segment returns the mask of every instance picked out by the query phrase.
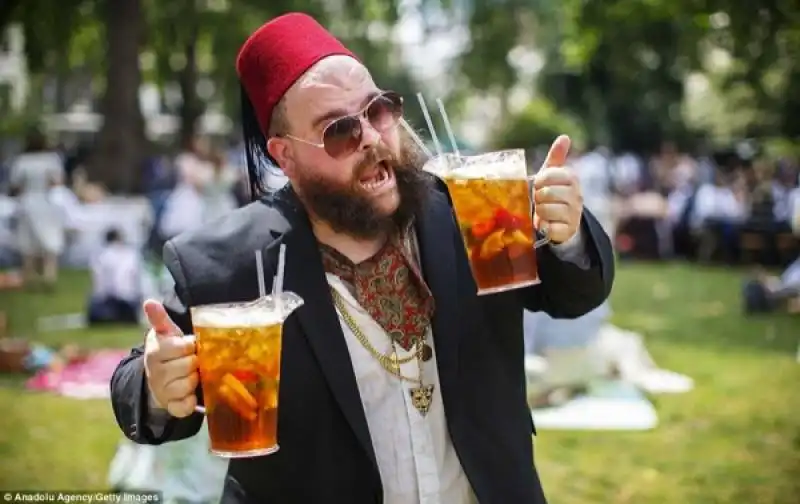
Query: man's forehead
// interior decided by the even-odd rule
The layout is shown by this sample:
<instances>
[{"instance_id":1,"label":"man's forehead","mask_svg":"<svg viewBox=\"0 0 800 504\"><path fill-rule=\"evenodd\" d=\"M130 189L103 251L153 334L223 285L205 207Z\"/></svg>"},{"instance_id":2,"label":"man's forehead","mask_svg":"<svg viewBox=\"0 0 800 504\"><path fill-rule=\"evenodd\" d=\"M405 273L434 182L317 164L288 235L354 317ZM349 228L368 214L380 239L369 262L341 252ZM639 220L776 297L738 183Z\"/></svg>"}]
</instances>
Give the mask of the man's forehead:
<instances>
[{"instance_id":1,"label":"man's forehead","mask_svg":"<svg viewBox=\"0 0 800 504\"><path fill-rule=\"evenodd\" d=\"M286 92L287 101L304 104L306 108L310 108L313 114L326 112L325 108L332 106L341 107L343 103L352 100L359 100L361 95L366 95L376 89L375 83L366 67L352 57L340 55L325 58L314 65Z\"/></svg>"}]
</instances>

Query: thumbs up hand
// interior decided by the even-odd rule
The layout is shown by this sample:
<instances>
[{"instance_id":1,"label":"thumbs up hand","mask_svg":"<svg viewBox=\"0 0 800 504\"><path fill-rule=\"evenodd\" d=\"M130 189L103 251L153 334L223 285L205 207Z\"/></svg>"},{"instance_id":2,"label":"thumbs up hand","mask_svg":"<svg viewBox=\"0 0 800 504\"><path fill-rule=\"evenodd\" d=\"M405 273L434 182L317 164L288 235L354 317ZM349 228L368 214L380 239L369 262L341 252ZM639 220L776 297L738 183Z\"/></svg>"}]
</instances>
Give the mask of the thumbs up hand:
<instances>
[{"instance_id":1,"label":"thumbs up hand","mask_svg":"<svg viewBox=\"0 0 800 504\"><path fill-rule=\"evenodd\" d=\"M533 178L534 192L534 225L538 230L546 231L552 242L556 244L565 242L571 238L578 232L583 210L583 199L581 190L576 174L566 167L570 144L570 137L561 134L552 144L542 168Z\"/></svg>"},{"instance_id":2,"label":"thumbs up hand","mask_svg":"<svg viewBox=\"0 0 800 504\"><path fill-rule=\"evenodd\" d=\"M196 405L195 393L199 380L194 338L182 335L181 331L169 317L161 303L151 300L144 302L143 308L151 326L146 338L144 353L144 364L149 393L156 406L165 409L174 417L181 418L188 416L194 412Z\"/></svg>"}]
</instances>

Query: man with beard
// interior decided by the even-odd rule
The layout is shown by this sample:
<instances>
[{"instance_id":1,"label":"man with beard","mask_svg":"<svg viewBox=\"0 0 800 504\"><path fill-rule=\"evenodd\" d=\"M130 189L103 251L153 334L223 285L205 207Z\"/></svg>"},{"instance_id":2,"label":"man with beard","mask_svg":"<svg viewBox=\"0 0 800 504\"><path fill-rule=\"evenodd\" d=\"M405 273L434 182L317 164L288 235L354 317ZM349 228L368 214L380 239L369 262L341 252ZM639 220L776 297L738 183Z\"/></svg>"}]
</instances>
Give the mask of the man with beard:
<instances>
[{"instance_id":1,"label":"man with beard","mask_svg":"<svg viewBox=\"0 0 800 504\"><path fill-rule=\"evenodd\" d=\"M526 404L522 320L523 307L564 318L580 316L603 302L613 282L613 262L608 238L591 215L583 210L575 177L563 166L569 145L565 136L555 141L547 165L536 178L536 222L547 228L554 243L539 249L541 285L479 298L445 185L420 170L423 160L398 124L402 117L402 98L379 88L356 57L313 19L303 14L286 14L264 25L246 41L236 66L244 89L244 119L253 192L258 195L258 166L268 155L291 182L271 197L264 197L201 230L176 237L165 246L164 259L176 282L175 295L163 304L148 300L144 307L152 326L144 343L119 365L112 379L112 402L119 426L133 441L155 444L186 438L197 433L204 418L193 409L203 401L194 352L188 306L250 300L258 296L254 250L263 251L268 289L275 273L280 245L287 245L284 287L306 301L284 324L278 426L279 451L269 456L230 460L223 502L386 504L509 504L546 502L533 463L531 417ZM412 400L414 390L427 390L429 401Z\"/></svg>"}]
</instances>

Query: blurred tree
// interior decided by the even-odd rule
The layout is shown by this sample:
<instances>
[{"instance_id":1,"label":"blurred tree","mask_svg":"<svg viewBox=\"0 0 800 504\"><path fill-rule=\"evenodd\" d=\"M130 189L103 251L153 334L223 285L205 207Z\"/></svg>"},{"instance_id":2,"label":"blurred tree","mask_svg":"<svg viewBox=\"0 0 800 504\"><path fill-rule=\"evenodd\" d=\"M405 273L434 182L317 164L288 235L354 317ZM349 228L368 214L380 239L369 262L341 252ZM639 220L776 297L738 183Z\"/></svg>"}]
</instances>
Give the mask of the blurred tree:
<instances>
[{"instance_id":1,"label":"blurred tree","mask_svg":"<svg viewBox=\"0 0 800 504\"><path fill-rule=\"evenodd\" d=\"M9 10L1 20L8 22L19 22L23 25L28 71L37 76L45 76L53 84L52 107L54 112L63 112L68 106L67 87L72 71L72 51L76 37L87 24L92 22L91 15L84 15L87 11L91 12L95 0L64 0L47 4L45 9L39 0L22 2L11 1Z\"/></svg>"},{"instance_id":2,"label":"blurred tree","mask_svg":"<svg viewBox=\"0 0 800 504\"><path fill-rule=\"evenodd\" d=\"M90 179L103 183L112 191L125 193L138 190L147 152L143 117L139 102L139 93L141 82L139 58L144 36L145 21L141 0L103 0L99 7L105 21L106 47L106 77L101 109L104 119L87 167Z\"/></svg>"},{"instance_id":3,"label":"blurred tree","mask_svg":"<svg viewBox=\"0 0 800 504\"><path fill-rule=\"evenodd\" d=\"M748 108L760 111L742 134L797 136L800 132L800 12L794 0L748 3L729 0L648 0L565 0L556 3L545 0L477 0L471 3L469 25L473 45L462 57L461 68L473 88L483 90L505 90L521 76L509 64L509 54L515 46L535 46L545 57L546 63L539 76L539 90L552 99L557 108L584 119L590 139L618 148L645 151L656 149L662 139L669 138L690 144L696 136L681 113L687 77L693 72L709 72L709 57L724 51L734 61L726 75L731 87L747 87Z\"/></svg>"},{"instance_id":4,"label":"blurred tree","mask_svg":"<svg viewBox=\"0 0 800 504\"><path fill-rule=\"evenodd\" d=\"M511 116L501 127L493 139L492 147L498 149L529 148L533 147L550 145L559 134L566 134L570 136L574 145L579 148L584 147L585 141L585 134L580 121L558 112L551 102L543 98L539 98L530 102L524 110Z\"/></svg>"},{"instance_id":5,"label":"blurred tree","mask_svg":"<svg viewBox=\"0 0 800 504\"><path fill-rule=\"evenodd\" d=\"M224 103L224 111L238 120L240 88L234 65L236 56L243 42L257 27L271 18L290 11L301 11L311 14L328 26L363 59L381 85L405 94L414 88L407 70L399 64L391 38L385 36L397 21L397 9L394 1L374 0L367 2L344 2L337 8L325 1L276 0L266 3L259 0L177 0L173 2L146 0L148 29L147 48L154 55L155 65L146 75L163 88L178 80L182 103L180 111L183 139L192 135L197 131L197 121L207 104L207 97L198 97L197 88L200 80L207 77L216 90L213 97Z\"/></svg>"},{"instance_id":6,"label":"blurred tree","mask_svg":"<svg viewBox=\"0 0 800 504\"><path fill-rule=\"evenodd\" d=\"M104 118L88 167L90 177L117 191L131 191L137 188L144 158L149 151L139 100L140 85L144 81L157 82L165 96L169 86L176 86L180 94L179 109L167 110L180 114L180 137L185 140L197 131L198 121L210 101L224 102L224 111L238 119L240 89L234 63L237 52L248 35L268 19L289 11L302 11L313 15L335 32L362 58L382 87L394 89L408 97L412 96L416 86L400 59L391 34L398 17L398 0L345 1L335 4L321 0L177 0L170 2L150 0L63 0L44 9L41 0L31 0L3 8L1 21L14 20L23 23L27 41L26 48L30 71L36 75L60 77L56 82L66 81L79 68L87 72L93 82L82 93L101 93L100 110ZM61 88L57 88L57 110L64 110L68 105ZM214 92L208 95L204 80L212 83ZM416 107L410 107L411 115L420 114ZM424 0L425 4L440 3L434 0Z\"/></svg>"},{"instance_id":7,"label":"blurred tree","mask_svg":"<svg viewBox=\"0 0 800 504\"><path fill-rule=\"evenodd\" d=\"M503 108L500 112L501 117L505 116L507 104L507 93L517 81L517 72L509 61L509 52L521 43L530 42L528 35L533 5L529 0L474 0L469 10L468 25L471 40L468 48L460 57L460 70L467 79L471 88L478 91L496 94L502 98Z\"/></svg>"}]
</instances>

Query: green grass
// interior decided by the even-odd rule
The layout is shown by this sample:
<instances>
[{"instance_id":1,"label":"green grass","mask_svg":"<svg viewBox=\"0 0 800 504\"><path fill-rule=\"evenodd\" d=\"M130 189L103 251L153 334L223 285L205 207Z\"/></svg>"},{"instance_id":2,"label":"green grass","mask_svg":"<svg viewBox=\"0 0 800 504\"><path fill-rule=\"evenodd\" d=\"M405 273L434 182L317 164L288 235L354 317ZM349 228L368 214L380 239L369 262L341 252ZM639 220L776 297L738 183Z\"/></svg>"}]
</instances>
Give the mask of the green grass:
<instances>
[{"instance_id":1,"label":"green grass","mask_svg":"<svg viewBox=\"0 0 800 504\"><path fill-rule=\"evenodd\" d=\"M653 431L640 433L576 432L541 432L536 441L536 461L550 501L560 504L701 504L734 503L795 504L800 492L800 366L795 359L800 332L800 318L773 316L748 319L740 316L740 272L673 265L621 265L613 298L616 324L645 333L648 347L659 365L694 377L696 390L684 395L654 397L661 425ZM0 417L0 488L97 489L104 486L109 462L120 436L107 401L79 401L23 392L20 378L0 378L0 404L7 413ZM33 334L35 315L80 311L88 285L86 277L79 273L67 273L55 295L0 293L0 307L9 311L14 332L51 345L72 341L88 347L130 347L143 337L140 328Z\"/></svg>"}]
</instances>

